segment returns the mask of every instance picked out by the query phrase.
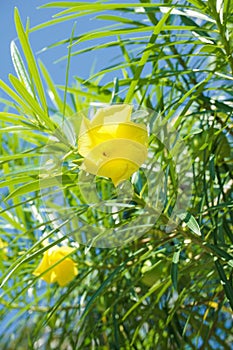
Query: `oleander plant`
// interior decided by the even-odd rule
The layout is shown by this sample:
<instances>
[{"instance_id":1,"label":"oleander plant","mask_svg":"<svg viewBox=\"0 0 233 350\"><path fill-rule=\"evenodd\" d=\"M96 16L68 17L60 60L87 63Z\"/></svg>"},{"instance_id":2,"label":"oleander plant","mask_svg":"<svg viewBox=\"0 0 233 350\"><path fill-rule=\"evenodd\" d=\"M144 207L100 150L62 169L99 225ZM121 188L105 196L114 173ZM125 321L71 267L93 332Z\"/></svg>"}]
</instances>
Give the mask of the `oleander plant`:
<instances>
[{"instance_id":1,"label":"oleander plant","mask_svg":"<svg viewBox=\"0 0 233 350\"><path fill-rule=\"evenodd\" d=\"M233 1L227 0L154 1L150 0L110 1L58 1L46 3L37 9L39 18L41 11L54 11L49 21L35 25L31 22L24 23L19 10L15 7L14 18L17 39L11 42L10 49L15 73L9 75L9 82L0 80L1 97L0 124L1 149L0 162L0 348L6 350L45 350L49 349L72 350L141 350L206 349L231 350L233 341L233 165L232 157L233 129ZM51 73L46 57L33 51L33 34L43 30L47 33L58 25L61 29L67 22L71 23L71 34L61 39L51 34L51 44L43 48L43 52L50 52L58 48L65 48L66 54L55 58L66 67L64 81L58 81ZM84 56L102 60L102 68L92 66L88 77L73 74L72 65Z\"/></svg>"}]
</instances>

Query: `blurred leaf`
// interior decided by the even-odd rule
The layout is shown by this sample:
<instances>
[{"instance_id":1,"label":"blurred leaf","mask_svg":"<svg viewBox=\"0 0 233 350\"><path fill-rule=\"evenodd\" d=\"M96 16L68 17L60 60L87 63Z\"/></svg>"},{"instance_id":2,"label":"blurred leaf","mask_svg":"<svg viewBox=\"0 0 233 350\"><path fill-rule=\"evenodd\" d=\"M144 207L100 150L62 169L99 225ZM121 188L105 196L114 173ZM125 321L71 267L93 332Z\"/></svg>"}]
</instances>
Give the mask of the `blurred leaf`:
<instances>
[{"instance_id":1,"label":"blurred leaf","mask_svg":"<svg viewBox=\"0 0 233 350\"><path fill-rule=\"evenodd\" d=\"M178 215L179 218L186 223L187 227L190 228L191 231L199 236L201 236L201 231L199 226L195 218L189 213L182 213Z\"/></svg>"},{"instance_id":2,"label":"blurred leaf","mask_svg":"<svg viewBox=\"0 0 233 350\"><path fill-rule=\"evenodd\" d=\"M177 291L178 271L178 266L180 254L180 250L179 250L175 252L173 256L171 268L171 277L173 285L173 286Z\"/></svg>"}]
</instances>

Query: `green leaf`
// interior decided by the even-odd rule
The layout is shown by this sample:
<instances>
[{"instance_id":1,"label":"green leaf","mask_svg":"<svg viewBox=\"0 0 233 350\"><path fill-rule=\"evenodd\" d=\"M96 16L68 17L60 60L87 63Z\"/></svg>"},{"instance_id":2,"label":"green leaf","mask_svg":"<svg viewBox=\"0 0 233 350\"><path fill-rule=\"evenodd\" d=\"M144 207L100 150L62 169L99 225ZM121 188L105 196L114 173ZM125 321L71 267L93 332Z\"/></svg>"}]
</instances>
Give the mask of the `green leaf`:
<instances>
[{"instance_id":1,"label":"green leaf","mask_svg":"<svg viewBox=\"0 0 233 350\"><path fill-rule=\"evenodd\" d=\"M14 41L12 41L10 46L11 52L12 61L16 72L19 79L24 85L28 92L32 95L33 95L33 93L31 87L31 83L29 78L27 72L20 54Z\"/></svg>"},{"instance_id":2,"label":"green leaf","mask_svg":"<svg viewBox=\"0 0 233 350\"><path fill-rule=\"evenodd\" d=\"M41 107L39 103L37 102L26 88L17 78L10 74L9 77L9 79L15 89L18 93L30 107L33 113L34 114L38 116L38 119L40 119L44 121L47 121L47 115Z\"/></svg>"},{"instance_id":3,"label":"green leaf","mask_svg":"<svg viewBox=\"0 0 233 350\"><path fill-rule=\"evenodd\" d=\"M54 104L55 108L62 114L63 110L63 102L59 95L50 75L44 64L40 61L39 62L39 66L40 68L48 88L48 93L51 99ZM75 113L74 112L71 107L67 104L66 109L66 114L70 116L71 116Z\"/></svg>"},{"instance_id":4,"label":"green leaf","mask_svg":"<svg viewBox=\"0 0 233 350\"><path fill-rule=\"evenodd\" d=\"M39 157L41 157L41 154L39 153L24 153L16 154L16 153L12 155L8 155L0 156L0 162L7 162L13 160L28 158Z\"/></svg>"},{"instance_id":5,"label":"green leaf","mask_svg":"<svg viewBox=\"0 0 233 350\"><path fill-rule=\"evenodd\" d=\"M230 262L229 265L233 264L232 263L233 256L220 247L216 245L215 245L207 242L203 243L212 250L212 252L216 254L216 256L221 257L224 261L229 262Z\"/></svg>"},{"instance_id":6,"label":"green leaf","mask_svg":"<svg viewBox=\"0 0 233 350\"><path fill-rule=\"evenodd\" d=\"M70 65L71 53L71 49L73 41L75 31L76 27L76 22L75 22L72 29L72 32L68 49L67 65L66 70L66 79L65 83L64 98L63 106L62 117L62 122L64 122L64 119L66 114L67 96L67 92L69 76Z\"/></svg>"},{"instance_id":7,"label":"green leaf","mask_svg":"<svg viewBox=\"0 0 233 350\"><path fill-rule=\"evenodd\" d=\"M224 269L218 260L216 260L215 263L217 270L218 271L221 282L226 293L226 295L228 299L232 309L233 311L233 290L232 283L228 279L225 273Z\"/></svg>"},{"instance_id":8,"label":"green leaf","mask_svg":"<svg viewBox=\"0 0 233 350\"><path fill-rule=\"evenodd\" d=\"M11 123L15 125L22 125L29 124L29 120L23 116L21 115L16 114L7 112L0 112L0 120L6 123Z\"/></svg>"},{"instance_id":9,"label":"green leaf","mask_svg":"<svg viewBox=\"0 0 233 350\"><path fill-rule=\"evenodd\" d=\"M106 103L108 103L110 100L111 96L111 92L109 91L107 97L106 90L102 92L102 91L97 94L97 91L100 90L99 88L94 86L95 85L88 85L88 91L83 91L80 89L73 87L68 87L67 90L70 93L74 94L78 94L83 97L89 98L92 100L94 100L92 99ZM59 86L58 85L59 89L63 90L66 88L63 86ZM83 84L87 85L88 83L86 80Z\"/></svg>"},{"instance_id":10,"label":"green leaf","mask_svg":"<svg viewBox=\"0 0 233 350\"><path fill-rule=\"evenodd\" d=\"M170 11L164 15L155 27L153 31L153 33L146 48L143 53L139 62L138 63L136 70L125 99L125 103L129 103L132 99L141 74L145 65L146 64L151 53L150 49L156 40L159 34L163 29L164 25L170 14Z\"/></svg>"},{"instance_id":11,"label":"green leaf","mask_svg":"<svg viewBox=\"0 0 233 350\"><path fill-rule=\"evenodd\" d=\"M180 253L181 250L179 250L175 252L173 256L171 268L171 277L173 286L177 291L178 287L177 283L178 279L178 265L179 261Z\"/></svg>"},{"instance_id":12,"label":"green leaf","mask_svg":"<svg viewBox=\"0 0 233 350\"><path fill-rule=\"evenodd\" d=\"M17 8L15 8L14 17L15 21L16 29L22 49L24 53L28 66L28 68L30 73L30 77L34 83L37 90L38 94L44 113L45 116L46 114L46 118L44 117L48 126L48 127L53 129L53 124L50 120L48 116L48 108L46 99L43 86L36 62L29 43L28 38L24 30Z\"/></svg>"},{"instance_id":13,"label":"green leaf","mask_svg":"<svg viewBox=\"0 0 233 350\"><path fill-rule=\"evenodd\" d=\"M18 95L5 83L1 80L0 81L0 88L7 94L16 102L18 103L21 108L24 112L25 114L29 115L33 114L30 108L24 100Z\"/></svg>"},{"instance_id":14,"label":"green leaf","mask_svg":"<svg viewBox=\"0 0 233 350\"><path fill-rule=\"evenodd\" d=\"M201 236L201 231L199 226L195 218L189 213L181 213L177 215L181 220L185 222L188 227L194 233L199 236Z\"/></svg>"}]
</instances>

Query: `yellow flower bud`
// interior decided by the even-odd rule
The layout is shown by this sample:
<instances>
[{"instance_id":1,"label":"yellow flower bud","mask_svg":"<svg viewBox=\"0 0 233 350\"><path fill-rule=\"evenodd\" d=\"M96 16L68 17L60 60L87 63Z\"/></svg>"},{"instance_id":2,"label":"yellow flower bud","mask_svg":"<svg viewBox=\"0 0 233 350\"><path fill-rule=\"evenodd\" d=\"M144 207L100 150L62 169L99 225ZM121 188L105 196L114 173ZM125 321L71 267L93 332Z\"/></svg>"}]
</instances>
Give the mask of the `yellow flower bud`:
<instances>
[{"instance_id":1,"label":"yellow flower bud","mask_svg":"<svg viewBox=\"0 0 233 350\"><path fill-rule=\"evenodd\" d=\"M85 118L81 124L78 142L78 146L79 152L84 158L82 169L92 174L111 178L115 186L124 180L128 179L143 163L146 160L147 154L148 134L145 126L141 124L137 124L131 121L130 118L133 108L129 105L115 105L99 109L92 121Z\"/></svg>"},{"instance_id":2,"label":"yellow flower bud","mask_svg":"<svg viewBox=\"0 0 233 350\"><path fill-rule=\"evenodd\" d=\"M78 274L78 270L75 263L71 258L64 258L76 249L70 247L64 246L60 247L56 246L47 250L44 254L42 260L39 265L33 273L36 277L42 274L41 278L48 283L52 283L57 282L62 287L68 284ZM49 270L46 272L44 271Z\"/></svg>"}]
</instances>

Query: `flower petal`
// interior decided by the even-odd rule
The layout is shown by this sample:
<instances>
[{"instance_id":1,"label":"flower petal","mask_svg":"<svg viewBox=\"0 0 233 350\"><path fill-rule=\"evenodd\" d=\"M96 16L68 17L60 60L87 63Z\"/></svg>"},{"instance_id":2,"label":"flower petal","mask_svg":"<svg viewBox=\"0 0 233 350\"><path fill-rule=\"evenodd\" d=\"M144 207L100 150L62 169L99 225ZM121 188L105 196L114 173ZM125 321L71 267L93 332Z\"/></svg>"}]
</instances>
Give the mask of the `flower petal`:
<instances>
[{"instance_id":1,"label":"flower petal","mask_svg":"<svg viewBox=\"0 0 233 350\"><path fill-rule=\"evenodd\" d=\"M64 286L74 279L78 272L76 265L71 258L67 258L66 259L62 261L57 265L55 266L53 270L56 276L54 282L57 281L60 286Z\"/></svg>"},{"instance_id":2,"label":"flower petal","mask_svg":"<svg viewBox=\"0 0 233 350\"><path fill-rule=\"evenodd\" d=\"M78 148L79 152L84 158L81 168L90 173L96 175L111 177L115 185L128 178L143 164L147 156L148 136L145 125L133 123L130 119L132 111L132 106L125 104L120 105L114 105L99 109L91 122L85 119L83 121L78 140Z\"/></svg>"},{"instance_id":3,"label":"flower petal","mask_svg":"<svg viewBox=\"0 0 233 350\"><path fill-rule=\"evenodd\" d=\"M64 258L76 249L66 246L60 247L53 247L47 250L44 254L41 262L37 268L33 273L34 275L39 276L48 269L51 268L50 270L42 275L41 278L48 283L52 283L57 282L60 286L64 286L68 283L78 274L78 270L73 260L69 258ZM58 261L63 260L60 262Z\"/></svg>"},{"instance_id":4,"label":"flower petal","mask_svg":"<svg viewBox=\"0 0 233 350\"><path fill-rule=\"evenodd\" d=\"M44 254L42 259L38 267L34 270L33 274L36 276L38 276L42 274L45 271L51 266L49 259L49 251L46 251ZM49 271L40 277L48 283L52 283L52 270L49 270Z\"/></svg>"},{"instance_id":5,"label":"flower petal","mask_svg":"<svg viewBox=\"0 0 233 350\"><path fill-rule=\"evenodd\" d=\"M114 185L116 186L119 184L123 181L129 179L129 178L134 172L138 170L138 165L132 162L127 159L113 159L107 162L106 162L102 165L98 171L98 175L108 177L112 179Z\"/></svg>"},{"instance_id":6,"label":"flower petal","mask_svg":"<svg viewBox=\"0 0 233 350\"><path fill-rule=\"evenodd\" d=\"M102 108L97 111L92 121L91 122L92 127L100 125L105 125L109 123L115 123L117 124L130 121L130 119L132 111L132 106L127 104L118 104L120 105L115 104L117 105L113 105Z\"/></svg>"},{"instance_id":7,"label":"flower petal","mask_svg":"<svg viewBox=\"0 0 233 350\"><path fill-rule=\"evenodd\" d=\"M120 182L129 178L143 163L146 159L147 155L147 147L138 142L130 140L124 139L114 139L102 143L93 148L91 152L86 156L81 167L84 170L92 174L97 175L113 178L112 179L115 185L119 184Z\"/></svg>"},{"instance_id":8,"label":"flower petal","mask_svg":"<svg viewBox=\"0 0 233 350\"><path fill-rule=\"evenodd\" d=\"M96 146L109 140L118 139L123 139L135 141L147 147L148 140L148 136L147 131L144 125L138 124L131 122L126 123L115 124L109 124L95 127L80 136L78 142L79 153L84 157L86 157L90 151L96 147Z\"/></svg>"}]
</instances>

